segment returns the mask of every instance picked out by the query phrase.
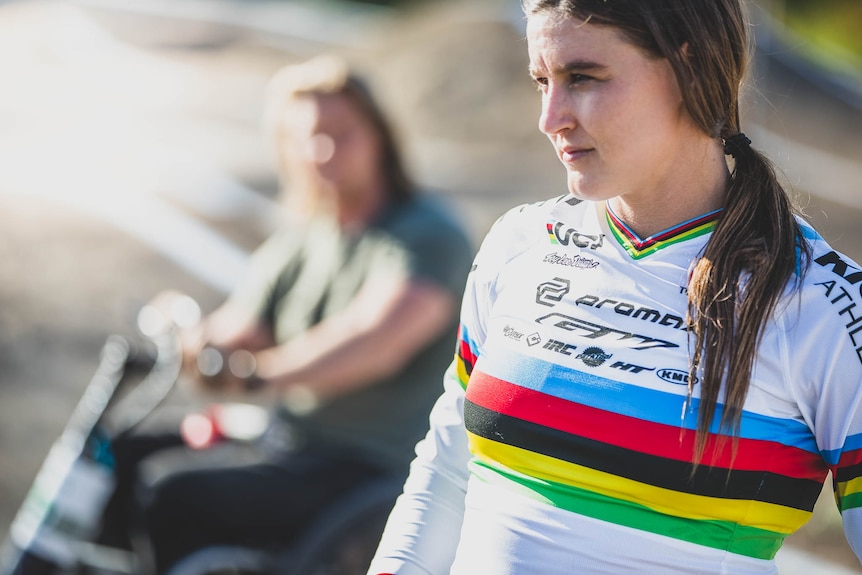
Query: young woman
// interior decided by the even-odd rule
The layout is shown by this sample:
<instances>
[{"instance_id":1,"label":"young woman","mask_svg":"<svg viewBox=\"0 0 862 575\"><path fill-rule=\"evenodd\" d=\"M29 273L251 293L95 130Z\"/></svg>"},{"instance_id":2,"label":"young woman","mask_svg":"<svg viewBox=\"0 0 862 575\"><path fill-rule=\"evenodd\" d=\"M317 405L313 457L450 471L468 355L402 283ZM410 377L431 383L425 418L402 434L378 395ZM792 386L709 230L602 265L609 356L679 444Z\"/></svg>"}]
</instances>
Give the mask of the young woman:
<instances>
[{"instance_id":1,"label":"young woman","mask_svg":"<svg viewBox=\"0 0 862 575\"><path fill-rule=\"evenodd\" d=\"M746 21L738 0L526 0L530 72L543 98L539 129L548 136L567 173L568 195L511 210L493 226L477 255L462 306L459 346L431 421L369 573L378 574L735 574L776 573L774 557L786 536L805 524L830 470L848 539L857 553L862 553L862 301L860 268L832 249L793 211L768 162L740 131L738 101L749 53Z\"/></svg>"}]
</instances>

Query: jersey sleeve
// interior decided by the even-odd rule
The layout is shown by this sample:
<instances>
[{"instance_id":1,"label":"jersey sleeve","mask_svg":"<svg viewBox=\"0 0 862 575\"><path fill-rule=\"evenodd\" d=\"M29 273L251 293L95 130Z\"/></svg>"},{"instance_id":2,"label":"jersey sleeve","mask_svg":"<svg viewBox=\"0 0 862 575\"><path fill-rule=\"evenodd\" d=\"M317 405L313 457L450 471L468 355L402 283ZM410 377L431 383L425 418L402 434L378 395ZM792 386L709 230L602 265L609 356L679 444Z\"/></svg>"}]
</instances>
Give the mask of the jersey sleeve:
<instances>
[{"instance_id":1,"label":"jersey sleeve","mask_svg":"<svg viewBox=\"0 0 862 575\"><path fill-rule=\"evenodd\" d=\"M862 273L856 265L833 250L814 256L804 294L799 302L799 314L785 328L789 335L788 354L790 365L788 370L803 417L814 433L819 450L832 475L835 500L842 517L845 534L856 555L862 560L862 289Z\"/></svg>"},{"instance_id":2,"label":"jersey sleeve","mask_svg":"<svg viewBox=\"0 0 862 575\"><path fill-rule=\"evenodd\" d=\"M390 516L375 557L368 571L369 575L442 575L449 572L459 541L467 486L470 455L463 417L465 391L474 365L480 354L485 337L485 318L490 307L499 254L498 233L492 228L475 258L472 269L468 277L461 306L461 318L454 359L444 377L444 390L430 414L430 427L426 437L417 444L415 458L411 465L409 476Z\"/></svg>"}]
</instances>

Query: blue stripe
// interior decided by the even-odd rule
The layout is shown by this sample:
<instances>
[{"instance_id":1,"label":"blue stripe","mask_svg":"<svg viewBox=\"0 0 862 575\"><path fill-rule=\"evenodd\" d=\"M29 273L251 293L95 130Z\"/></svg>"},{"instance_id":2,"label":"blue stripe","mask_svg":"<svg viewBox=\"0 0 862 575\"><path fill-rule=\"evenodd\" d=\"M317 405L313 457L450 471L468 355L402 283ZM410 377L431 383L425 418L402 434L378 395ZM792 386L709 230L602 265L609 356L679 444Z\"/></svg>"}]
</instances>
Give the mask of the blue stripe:
<instances>
[{"instance_id":1,"label":"blue stripe","mask_svg":"<svg viewBox=\"0 0 862 575\"><path fill-rule=\"evenodd\" d=\"M609 201L606 201L606 208L615 218L615 223L624 228L632 237L637 238L637 242L642 245L651 241L655 238L683 228L700 219L714 216L724 209L720 208L699 216L695 217L676 225L672 226L652 235L647 238L643 239L630 228L612 209Z\"/></svg>"},{"instance_id":2,"label":"blue stripe","mask_svg":"<svg viewBox=\"0 0 862 575\"><path fill-rule=\"evenodd\" d=\"M815 229L810 226L805 222L799 219L800 227L804 239L805 239L811 242L822 240L822 237L817 233ZM800 277L802 276L804 271L802 265L804 262L802 251L802 246L797 245L796 250L796 261L795 274Z\"/></svg>"},{"instance_id":3,"label":"blue stripe","mask_svg":"<svg viewBox=\"0 0 862 575\"><path fill-rule=\"evenodd\" d=\"M466 342L471 351L473 355L478 357L479 353L478 351L478 347L475 342L470 336L469 331L465 323L461 323L460 328L460 340ZM460 351L460 341L458 344L458 351Z\"/></svg>"},{"instance_id":4,"label":"blue stripe","mask_svg":"<svg viewBox=\"0 0 862 575\"><path fill-rule=\"evenodd\" d=\"M853 451L862 448L862 434L855 434L847 437L842 448L831 450L822 450L821 455L828 465L837 465L843 453Z\"/></svg>"},{"instance_id":5,"label":"blue stripe","mask_svg":"<svg viewBox=\"0 0 862 575\"><path fill-rule=\"evenodd\" d=\"M676 394L641 387L605 378L545 361L518 353L510 349L502 349L497 353L484 356L478 360L476 369L489 375L516 385L587 406L656 423L695 430L697 426L697 409L699 401L695 398L683 418L684 392ZM814 453L820 453L811 431L804 423L745 411L741 421L740 438L771 441L805 450ZM717 433L722 409L720 404L716 411L716 418L709 432Z\"/></svg>"},{"instance_id":6,"label":"blue stripe","mask_svg":"<svg viewBox=\"0 0 862 575\"><path fill-rule=\"evenodd\" d=\"M800 227L804 238L810 240L821 240L822 238L815 229L806 222L800 220Z\"/></svg>"}]
</instances>

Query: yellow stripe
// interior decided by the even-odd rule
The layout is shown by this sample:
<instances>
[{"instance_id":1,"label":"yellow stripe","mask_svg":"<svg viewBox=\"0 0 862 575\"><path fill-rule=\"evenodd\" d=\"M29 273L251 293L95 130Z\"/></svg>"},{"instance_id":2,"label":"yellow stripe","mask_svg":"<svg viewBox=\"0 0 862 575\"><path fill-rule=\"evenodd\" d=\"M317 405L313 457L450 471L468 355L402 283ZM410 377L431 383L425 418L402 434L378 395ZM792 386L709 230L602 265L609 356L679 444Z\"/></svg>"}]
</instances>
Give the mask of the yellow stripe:
<instances>
[{"instance_id":1,"label":"yellow stripe","mask_svg":"<svg viewBox=\"0 0 862 575\"><path fill-rule=\"evenodd\" d=\"M843 498L846 496L862 492L862 477L858 477L851 480L837 483L837 487L836 491L839 497Z\"/></svg>"},{"instance_id":2,"label":"yellow stripe","mask_svg":"<svg viewBox=\"0 0 862 575\"><path fill-rule=\"evenodd\" d=\"M702 235L711 231L716 226L717 222L713 219L687 231L663 240L658 241L642 249L638 249L635 244L622 230L614 221L606 211L606 220L612 232L617 239L630 254L630 255L636 259L642 258L668 246Z\"/></svg>"},{"instance_id":3,"label":"yellow stripe","mask_svg":"<svg viewBox=\"0 0 862 575\"><path fill-rule=\"evenodd\" d=\"M456 371L457 378L462 388L466 389L469 379L469 375L466 370L466 362L456 354L454 363Z\"/></svg>"},{"instance_id":4,"label":"yellow stripe","mask_svg":"<svg viewBox=\"0 0 862 575\"><path fill-rule=\"evenodd\" d=\"M474 455L492 465L500 464L516 472L530 477L584 489L606 496L638 504L665 514L697 520L718 520L739 523L761 529L787 534L794 532L810 519L812 513L778 505L758 501L725 499L691 494L653 486L547 456L516 447L492 441L468 432L471 449Z\"/></svg>"}]
</instances>

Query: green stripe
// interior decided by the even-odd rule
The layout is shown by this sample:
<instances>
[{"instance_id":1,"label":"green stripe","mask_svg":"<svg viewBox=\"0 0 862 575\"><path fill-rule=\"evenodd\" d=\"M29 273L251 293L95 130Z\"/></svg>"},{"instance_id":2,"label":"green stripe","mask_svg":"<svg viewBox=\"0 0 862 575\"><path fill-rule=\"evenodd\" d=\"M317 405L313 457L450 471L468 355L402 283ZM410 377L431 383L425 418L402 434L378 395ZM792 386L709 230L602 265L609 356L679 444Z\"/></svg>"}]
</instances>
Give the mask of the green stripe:
<instances>
[{"instance_id":1,"label":"green stripe","mask_svg":"<svg viewBox=\"0 0 862 575\"><path fill-rule=\"evenodd\" d=\"M754 558L768 560L773 558L783 543L785 535L728 521L698 520L667 515L638 504L606 496L583 489L545 480L541 480L511 471L498 468L489 463L474 458L472 472L480 479L493 482L493 476L482 472L483 468L510 481L524 495L574 513L632 528Z\"/></svg>"},{"instance_id":2,"label":"green stripe","mask_svg":"<svg viewBox=\"0 0 862 575\"><path fill-rule=\"evenodd\" d=\"M862 493L856 492L858 493L848 494L840 498L839 504L839 509L842 513L846 510L855 508L862 507Z\"/></svg>"},{"instance_id":3,"label":"green stripe","mask_svg":"<svg viewBox=\"0 0 862 575\"><path fill-rule=\"evenodd\" d=\"M638 260L650 255L663 248L707 234L713 231L715 225L714 221L705 223L698 227L666 240L660 241L641 251L637 250L634 245L626 236L621 233L608 214L606 214L606 219L612 233L616 239L633 259Z\"/></svg>"}]
</instances>

